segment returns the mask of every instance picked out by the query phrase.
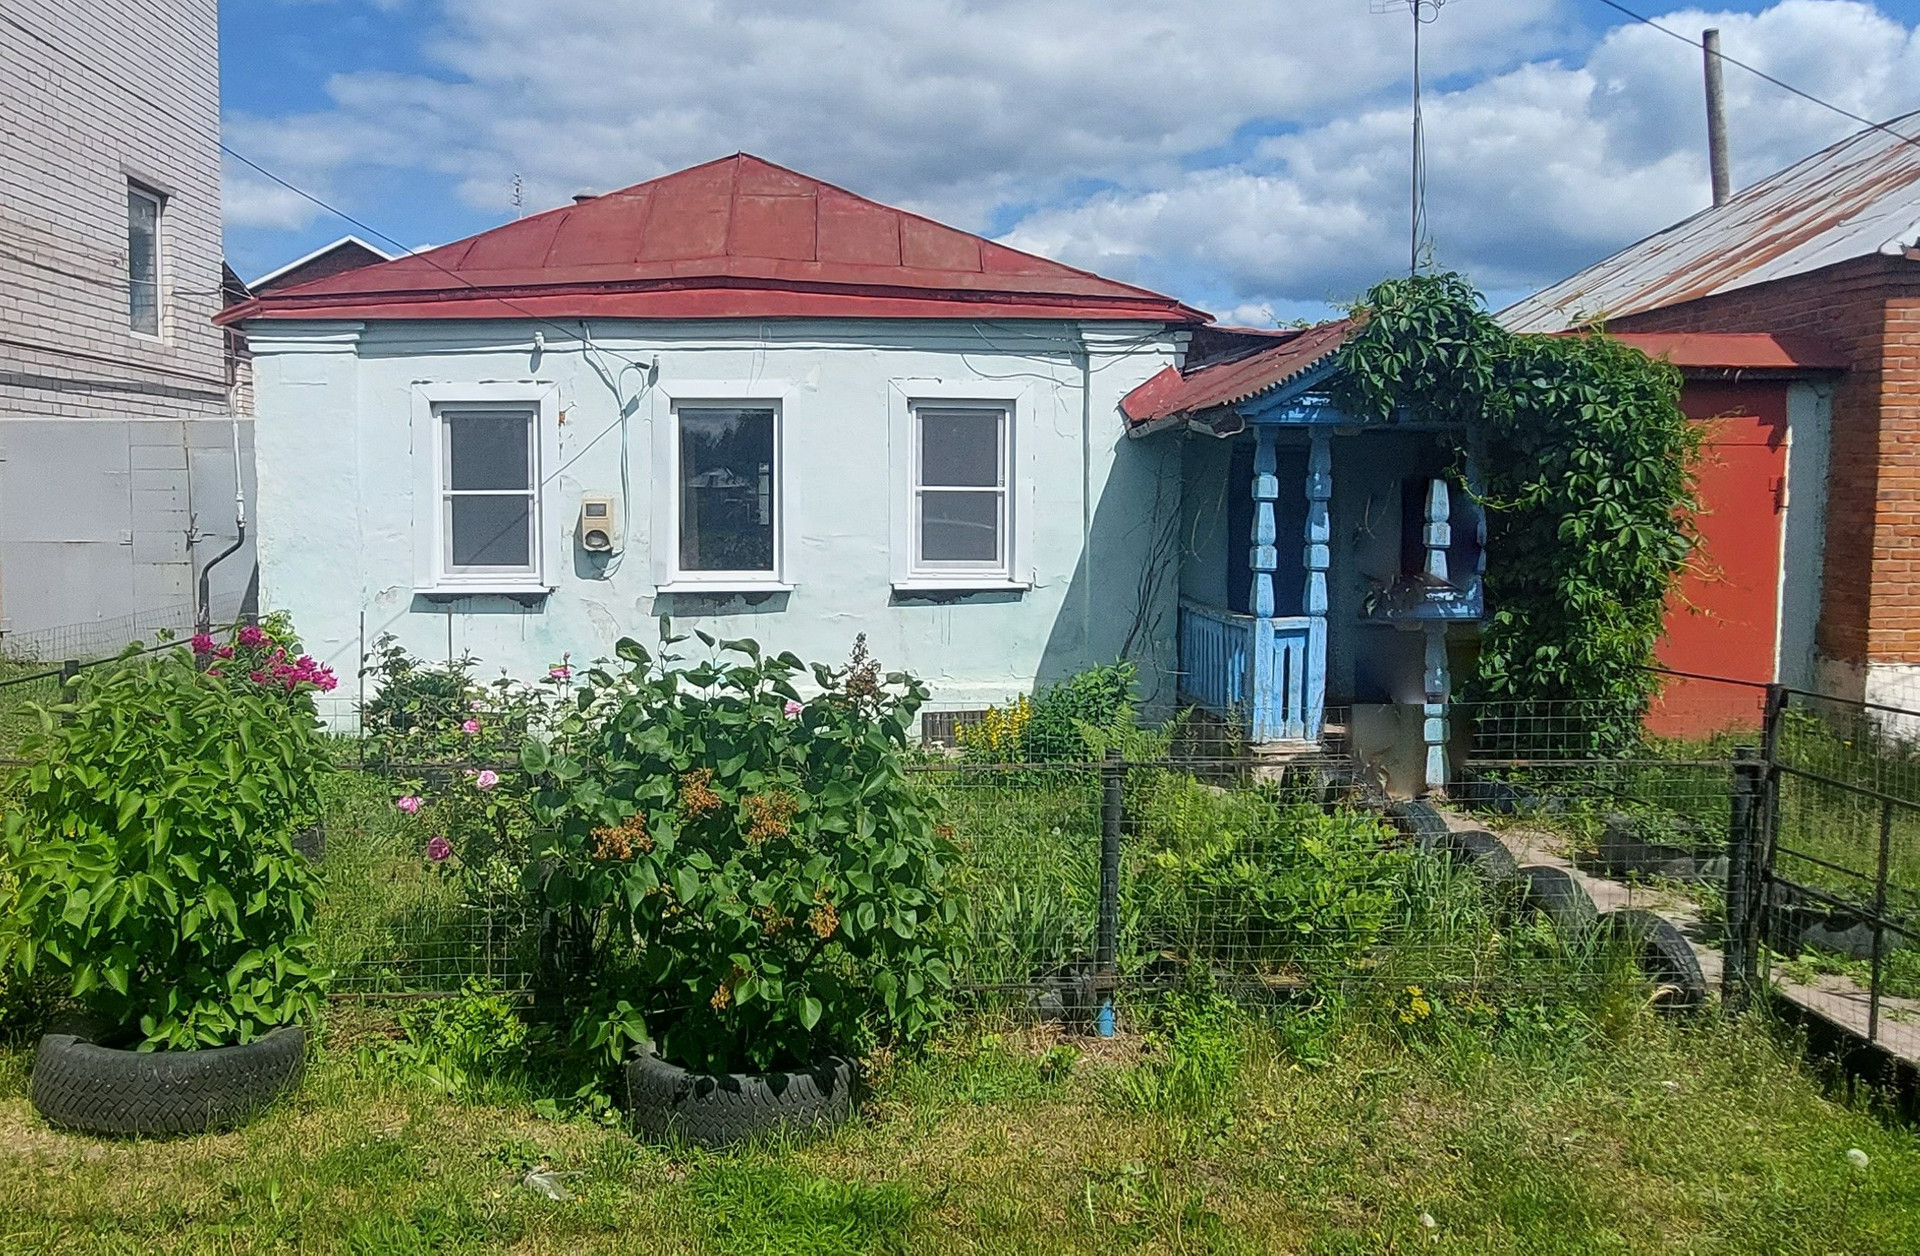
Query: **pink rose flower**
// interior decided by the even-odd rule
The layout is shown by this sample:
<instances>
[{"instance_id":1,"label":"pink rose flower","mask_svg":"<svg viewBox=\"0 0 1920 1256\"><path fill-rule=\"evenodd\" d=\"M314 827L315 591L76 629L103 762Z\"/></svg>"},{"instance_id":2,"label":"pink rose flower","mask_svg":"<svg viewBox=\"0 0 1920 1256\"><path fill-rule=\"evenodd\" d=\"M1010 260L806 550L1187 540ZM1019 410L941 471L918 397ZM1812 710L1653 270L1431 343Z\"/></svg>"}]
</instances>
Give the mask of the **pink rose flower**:
<instances>
[{"instance_id":1,"label":"pink rose flower","mask_svg":"<svg viewBox=\"0 0 1920 1256\"><path fill-rule=\"evenodd\" d=\"M467 734L477 734L480 730L480 725L478 721L473 719L469 719L462 723L462 731Z\"/></svg>"},{"instance_id":2,"label":"pink rose flower","mask_svg":"<svg viewBox=\"0 0 1920 1256\"><path fill-rule=\"evenodd\" d=\"M498 784L499 778L496 772L490 769L480 770L475 779L476 787L481 790L488 790L493 788Z\"/></svg>"},{"instance_id":3,"label":"pink rose flower","mask_svg":"<svg viewBox=\"0 0 1920 1256\"><path fill-rule=\"evenodd\" d=\"M190 644L193 654L203 656L214 652L215 644L211 634L197 633L190 638Z\"/></svg>"},{"instance_id":4,"label":"pink rose flower","mask_svg":"<svg viewBox=\"0 0 1920 1256\"><path fill-rule=\"evenodd\" d=\"M564 681L570 679L571 673L570 666L563 664L550 667L548 675L551 680Z\"/></svg>"},{"instance_id":5,"label":"pink rose flower","mask_svg":"<svg viewBox=\"0 0 1920 1256\"><path fill-rule=\"evenodd\" d=\"M221 645L215 652L216 656L222 659L229 659L233 658L235 652L233 646L229 645Z\"/></svg>"},{"instance_id":6,"label":"pink rose flower","mask_svg":"<svg viewBox=\"0 0 1920 1256\"><path fill-rule=\"evenodd\" d=\"M408 795L397 800L395 805L401 810L409 815L416 814L423 804L423 800L418 796Z\"/></svg>"},{"instance_id":7,"label":"pink rose flower","mask_svg":"<svg viewBox=\"0 0 1920 1256\"><path fill-rule=\"evenodd\" d=\"M795 700L790 699L786 701L784 709L786 717L791 718L797 717L804 709L802 704Z\"/></svg>"},{"instance_id":8,"label":"pink rose flower","mask_svg":"<svg viewBox=\"0 0 1920 1256\"><path fill-rule=\"evenodd\" d=\"M240 644L250 648L256 648L266 643L269 639L266 633L256 625L249 624L241 629L238 638Z\"/></svg>"},{"instance_id":9,"label":"pink rose flower","mask_svg":"<svg viewBox=\"0 0 1920 1256\"><path fill-rule=\"evenodd\" d=\"M447 838L443 836L435 836L427 843L425 852L428 859L436 863L445 861L452 856L453 850Z\"/></svg>"}]
</instances>

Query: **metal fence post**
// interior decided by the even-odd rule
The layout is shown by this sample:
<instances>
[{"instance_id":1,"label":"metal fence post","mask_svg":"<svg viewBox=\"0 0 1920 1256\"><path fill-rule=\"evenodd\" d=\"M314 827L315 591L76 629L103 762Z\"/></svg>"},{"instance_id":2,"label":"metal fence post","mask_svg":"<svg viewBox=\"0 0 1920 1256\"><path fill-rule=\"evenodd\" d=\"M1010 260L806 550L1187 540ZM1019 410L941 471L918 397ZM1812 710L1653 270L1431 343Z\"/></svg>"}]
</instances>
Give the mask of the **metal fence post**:
<instances>
[{"instance_id":1,"label":"metal fence post","mask_svg":"<svg viewBox=\"0 0 1920 1256\"><path fill-rule=\"evenodd\" d=\"M1117 954L1119 903L1119 875L1123 813L1123 770L1118 749L1109 747L1100 773L1103 789L1100 879L1095 962L1095 980L1099 995L1096 1025L1099 1037L1112 1037L1115 1031L1113 993L1117 985Z\"/></svg>"},{"instance_id":2,"label":"metal fence post","mask_svg":"<svg viewBox=\"0 0 1920 1256\"><path fill-rule=\"evenodd\" d=\"M1731 781L1730 817L1722 985L1723 1005L1729 1014L1739 1014L1747 1005L1757 957L1757 931L1753 928L1757 905L1753 891L1756 884L1765 766L1752 746L1735 747Z\"/></svg>"}]
</instances>

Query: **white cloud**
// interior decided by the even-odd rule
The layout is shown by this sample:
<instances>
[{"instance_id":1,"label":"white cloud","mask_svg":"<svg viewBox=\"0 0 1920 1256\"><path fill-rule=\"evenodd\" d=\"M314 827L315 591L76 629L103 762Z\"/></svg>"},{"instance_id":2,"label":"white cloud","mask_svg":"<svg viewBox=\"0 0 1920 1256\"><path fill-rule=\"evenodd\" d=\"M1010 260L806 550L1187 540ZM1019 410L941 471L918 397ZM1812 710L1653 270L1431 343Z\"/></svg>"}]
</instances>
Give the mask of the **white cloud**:
<instances>
[{"instance_id":1,"label":"white cloud","mask_svg":"<svg viewBox=\"0 0 1920 1256\"><path fill-rule=\"evenodd\" d=\"M1486 289L1513 294L1538 287L1706 205L1708 195L1699 53L1643 25L1613 30L1581 65L1531 63L1459 89L1431 94L1426 103L1429 229L1439 263L1465 270ZM1112 191L1026 216L1008 236L1008 243L1152 284L1183 274L1202 274L1233 300L1345 301L1374 279L1408 264L1408 114L1391 106L1363 110L1307 131L1265 141L1252 159L1232 166L1191 171L1160 188ZM1718 25L1728 54L1870 118L1920 107L1920 36L1861 2L1787 0L1757 16L1691 10L1662 16L1661 23L1684 33ZM1736 184L1750 182L1856 129L1858 124L1729 66L1726 77Z\"/></svg>"},{"instance_id":2,"label":"white cloud","mask_svg":"<svg viewBox=\"0 0 1920 1256\"><path fill-rule=\"evenodd\" d=\"M308 187L344 186L357 175L427 174L452 186L469 207L506 215L515 172L524 177L529 207L556 204L583 187L605 190L742 149L975 230L1011 224L1010 243L1226 307L1248 321L1351 295L1405 261L1407 28L1353 0L1221 0L1203 7L1138 0L705 0L646 7L603 0L448 0L423 49L434 74L357 73L330 81L334 108L318 114L227 120L234 146ZM1449 5L1422 41L1428 82L1428 201L1438 258L1502 292L1541 285L1701 205L1705 192L1699 53L1643 26L1620 27L1575 57L1579 0L1495 0ZM1920 56L1914 33L1862 0L1785 0L1758 16L1685 10L1660 17L1679 32L1721 27L1726 51L1872 117L1920 106ZM1738 179L1751 180L1852 129L1851 124L1729 67L1727 76ZM243 177L229 180L229 222L274 226L294 220L293 207Z\"/></svg>"}]
</instances>

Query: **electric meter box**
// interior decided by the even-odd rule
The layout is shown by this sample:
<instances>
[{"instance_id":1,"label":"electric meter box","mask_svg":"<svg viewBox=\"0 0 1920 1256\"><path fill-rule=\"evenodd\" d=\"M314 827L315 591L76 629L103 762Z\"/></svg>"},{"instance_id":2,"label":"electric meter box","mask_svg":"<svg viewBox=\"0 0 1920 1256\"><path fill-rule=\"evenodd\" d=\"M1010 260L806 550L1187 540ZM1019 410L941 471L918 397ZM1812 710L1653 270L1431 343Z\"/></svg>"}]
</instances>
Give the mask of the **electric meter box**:
<instances>
[{"instance_id":1,"label":"electric meter box","mask_svg":"<svg viewBox=\"0 0 1920 1256\"><path fill-rule=\"evenodd\" d=\"M619 551L621 540L615 498L611 495L583 495L576 534L582 548L590 553L610 554Z\"/></svg>"}]
</instances>

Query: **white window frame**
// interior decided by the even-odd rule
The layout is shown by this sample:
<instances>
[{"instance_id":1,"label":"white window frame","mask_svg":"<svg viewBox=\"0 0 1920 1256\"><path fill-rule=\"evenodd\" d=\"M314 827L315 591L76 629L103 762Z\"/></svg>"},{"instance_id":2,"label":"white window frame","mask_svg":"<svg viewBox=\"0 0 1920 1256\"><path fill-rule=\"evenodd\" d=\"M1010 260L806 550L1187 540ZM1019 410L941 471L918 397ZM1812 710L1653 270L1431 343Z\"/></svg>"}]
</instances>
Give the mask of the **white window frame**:
<instances>
[{"instance_id":1,"label":"white window frame","mask_svg":"<svg viewBox=\"0 0 1920 1256\"><path fill-rule=\"evenodd\" d=\"M413 510L415 562L415 592L433 596L517 595L544 594L553 590L561 559L552 524L553 487L548 481L560 464L558 446L558 397L556 385L541 382L489 383L470 384L414 384L412 391L412 454L414 470ZM449 411L517 408L532 412L532 570L493 568L454 570L449 563L445 476L447 449L443 414Z\"/></svg>"},{"instance_id":2,"label":"white window frame","mask_svg":"<svg viewBox=\"0 0 1920 1256\"><path fill-rule=\"evenodd\" d=\"M154 330L148 331L134 326L132 315L132 293L131 204L127 210L128 250L126 264L128 287L128 327L130 334L142 340L164 342L168 331L167 320L165 252L164 242L168 200L167 195L132 177L125 179L128 199L139 197L154 203L153 269L154 313Z\"/></svg>"},{"instance_id":3,"label":"white window frame","mask_svg":"<svg viewBox=\"0 0 1920 1256\"><path fill-rule=\"evenodd\" d=\"M996 390L990 381L907 378L889 382L889 442L892 488L891 530L892 588L905 592L961 592L1029 589L1034 585L1031 556L1032 492L1030 423L1033 406L1029 387ZM995 409L1004 411L1003 446L1003 563L991 565L946 562L924 563L920 560L920 408L930 409Z\"/></svg>"},{"instance_id":4,"label":"white window frame","mask_svg":"<svg viewBox=\"0 0 1920 1256\"><path fill-rule=\"evenodd\" d=\"M781 382L712 380L656 385L653 430L652 555L657 593L719 594L791 591L794 587L787 561L788 542L797 513L798 482L785 440L789 422L788 387ZM680 411L706 409L769 409L773 415L773 562L771 571L721 571L687 570L680 568L681 485L680 480Z\"/></svg>"}]
</instances>

